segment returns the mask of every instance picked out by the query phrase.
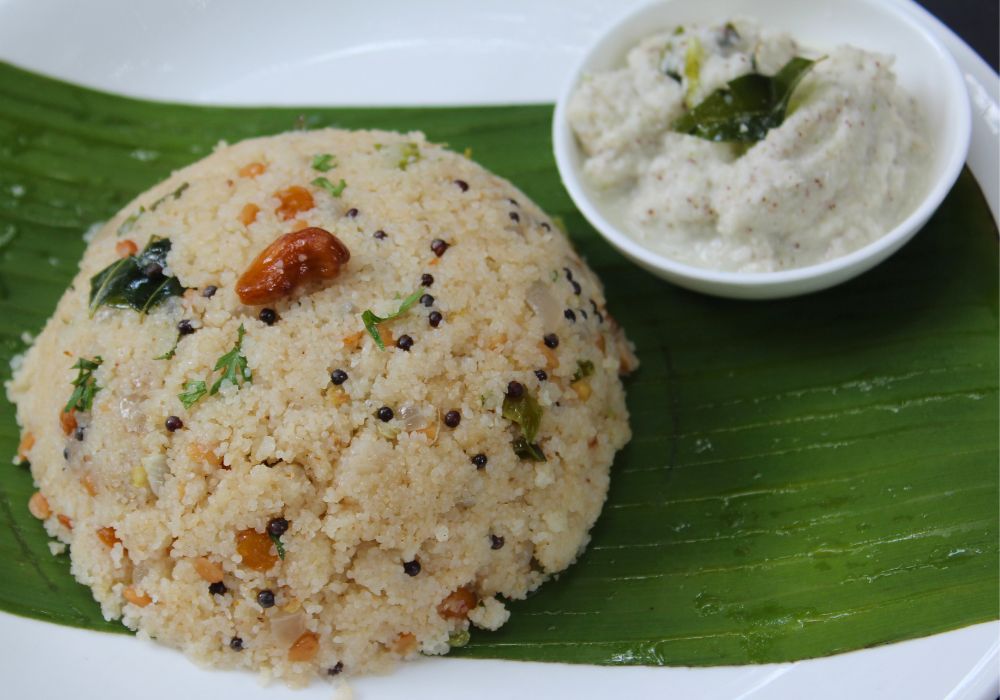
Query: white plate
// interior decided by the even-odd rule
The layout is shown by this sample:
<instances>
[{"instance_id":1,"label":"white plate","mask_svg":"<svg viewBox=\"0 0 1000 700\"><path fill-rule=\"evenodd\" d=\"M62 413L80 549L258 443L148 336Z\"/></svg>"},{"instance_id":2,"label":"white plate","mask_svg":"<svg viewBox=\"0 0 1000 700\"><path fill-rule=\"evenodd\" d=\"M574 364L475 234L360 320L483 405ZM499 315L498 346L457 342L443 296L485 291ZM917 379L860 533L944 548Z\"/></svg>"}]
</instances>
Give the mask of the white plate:
<instances>
[{"instance_id":1,"label":"white plate","mask_svg":"<svg viewBox=\"0 0 1000 700\"><path fill-rule=\"evenodd\" d=\"M79 83L124 94L189 102L255 104L387 105L552 102L572 63L602 28L639 3L601 0L504 0L353 3L177 0L108 0L90 3L67 0L0 0L0 59ZM352 680L355 697L415 700L467 695L482 700L517 697L733 699L856 698L991 700L999 695L1000 623L991 622L932 637L817 660L761 666L703 668L618 668L427 658L404 666L389 676ZM0 613L0 695L6 698L184 698L294 699L331 698L330 686L318 683L300 693L278 686L260 688L251 674L200 670L176 652L130 638L61 627ZM913 12L945 41L963 69L973 102L974 132L969 162L996 216L1000 197L998 78L967 46L917 6Z\"/></svg>"}]
</instances>

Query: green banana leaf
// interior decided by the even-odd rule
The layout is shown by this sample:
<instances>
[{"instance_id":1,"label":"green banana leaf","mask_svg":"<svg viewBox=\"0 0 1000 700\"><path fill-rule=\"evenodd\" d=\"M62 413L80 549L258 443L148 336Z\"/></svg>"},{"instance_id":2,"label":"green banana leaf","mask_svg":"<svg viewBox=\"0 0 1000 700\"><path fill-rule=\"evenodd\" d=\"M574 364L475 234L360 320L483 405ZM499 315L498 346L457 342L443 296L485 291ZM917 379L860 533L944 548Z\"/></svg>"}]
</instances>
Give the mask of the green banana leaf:
<instances>
[{"instance_id":1,"label":"green banana leaf","mask_svg":"<svg viewBox=\"0 0 1000 700\"><path fill-rule=\"evenodd\" d=\"M497 633L476 632L460 655L607 664L711 665L796 660L936 633L998 617L998 243L996 226L972 176L965 172L938 213L912 243L881 267L837 289L794 300L750 303L707 298L671 286L629 265L584 222L561 187L551 156L550 105L427 109L212 108L150 103L89 91L0 64L0 368L25 347L22 332L38 332L76 268L85 231L172 170L207 154L217 141L326 125L424 131L513 181L552 214L559 216L607 286L610 307L635 341L643 367L627 384L635 438L614 463L611 492L589 548L574 567L525 601L512 603L513 619ZM51 556L41 527L25 509L33 484L25 466L0 467L0 610L98 630L123 630L103 620L88 591L72 581L66 555ZM0 401L0 453L14 455L18 438L11 405Z\"/></svg>"}]
</instances>

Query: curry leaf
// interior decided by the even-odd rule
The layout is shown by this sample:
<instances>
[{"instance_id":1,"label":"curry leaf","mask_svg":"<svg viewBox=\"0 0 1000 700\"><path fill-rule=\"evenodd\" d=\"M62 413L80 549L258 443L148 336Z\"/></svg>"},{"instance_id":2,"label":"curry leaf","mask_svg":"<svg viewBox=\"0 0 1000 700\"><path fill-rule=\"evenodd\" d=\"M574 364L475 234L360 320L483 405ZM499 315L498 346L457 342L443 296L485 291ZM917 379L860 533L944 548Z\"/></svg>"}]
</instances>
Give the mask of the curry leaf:
<instances>
[{"instance_id":1,"label":"curry leaf","mask_svg":"<svg viewBox=\"0 0 1000 700\"><path fill-rule=\"evenodd\" d=\"M523 436L514 439L511 443L514 452L520 459L528 461L537 461L542 462L547 461L543 452L537 443L529 443Z\"/></svg>"},{"instance_id":2,"label":"curry leaf","mask_svg":"<svg viewBox=\"0 0 1000 700\"><path fill-rule=\"evenodd\" d=\"M538 461L546 461L545 455L535 442L542 417L543 410L531 394L526 391L516 398L506 394L502 406L502 416L507 419L517 424L520 428L522 435L511 442L513 450L518 457L525 460Z\"/></svg>"},{"instance_id":3,"label":"curry leaf","mask_svg":"<svg viewBox=\"0 0 1000 700\"><path fill-rule=\"evenodd\" d=\"M591 376L594 372L595 367L593 362L589 360L577 360L577 369L575 372L571 381L575 382L587 377Z\"/></svg>"},{"instance_id":4,"label":"curry leaf","mask_svg":"<svg viewBox=\"0 0 1000 700\"><path fill-rule=\"evenodd\" d=\"M153 237L141 253L117 260L91 278L89 311L91 318L100 306L132 309L146 314L154 306L172 296L182 295L185 290L176 277L164 274L167 254L172 246L169 239Z\"/></svg>"},{"instance_id":5,"label":"curry leaf","mask_svg":"<svg viewBox=\"0 0 1000 700\"><path fill-rule=\"evenodd\" d=\"M748 143L763 140L770 129L780 126L784 121L790 97L802 79L816 62L812 60L795 56L774 76L751 73L736 78L723 87L718 89L675 121L673 130L717 142L737 142Z\"/></svg>"}]
</instances>

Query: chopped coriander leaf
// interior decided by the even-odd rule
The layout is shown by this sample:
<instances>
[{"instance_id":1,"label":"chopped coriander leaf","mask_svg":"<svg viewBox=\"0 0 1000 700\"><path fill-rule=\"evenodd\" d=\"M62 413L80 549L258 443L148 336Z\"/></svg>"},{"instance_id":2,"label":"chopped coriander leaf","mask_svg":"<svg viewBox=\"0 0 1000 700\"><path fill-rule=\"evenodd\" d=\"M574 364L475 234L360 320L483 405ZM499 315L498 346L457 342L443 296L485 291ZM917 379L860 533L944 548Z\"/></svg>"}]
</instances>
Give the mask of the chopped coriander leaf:
<instances>
[{"instance_id":1,"label":"chopped coriander leaf","mask_svg":"<svg viewBox=\"0 0 1000 700\"><path fill-rule=\"evenodd\" d=\"M168 360L173 358L176 352L181 335L179 333L176 338L172 347L168 350L162 354L153 358L155 360Z\"/></svg>"},{"instance_id":2,"label":"chopped coriander leaf","mask_svg":"<svg viewBox=\"0 0 1000 700\"><path fill-rule=\"evenodd\" d=\"M280 536L274 534L269 532L269 537L274 545L277 551L278 555L281 560L285 560L285 549L281 541Z\"/></svg>"},{"instance_id":3,"label":"chopped coriander leaf","mask_svg":"<svg viewBox=\"0 0 1000 700\"><path fill-rule=\"evenodd\" d=\"M577 360L577 369L573 376L572 381L575 382L592 375L594 372L594 365L592 361L588 360Z\"/></svg>"},{"instance_id":4,"label":"chopped coriander leaf","mask_svg":"<svg viewBox=\"0 0 1000 700\"><path fill-rule=\"evenodd\" d=\"M185 182L173 191L161 197L150 206L150 211L154 211L166 200L171 197L175 200L180 198L184 191L189 187L189 183Z\"/></svg>"},{"instance_id":5,"label":"chopped coriander leaf","mask_svg":"<svg viewBox=\"0 0 1000 700\"><path fill-rule=\"evenodd\" d=\"M416 291L407 297L401 304L396 312L385 317L380 317L376 315L369 309L364 311L362 315L362 320L367 331L371 336L380 350L384 350L385 346L377 327L378 324L387 321L392 320L400 316L410 309L418 300L422 294L422 291Z\"/></svg>"},{"instance_id":6,"label":"chopped coriander leaf","mask_svg":"<svg viewBox=\"0 0 1000 700\"><path fill-rule=\"evenodd\" d=\"M312 185L320 187L326 190L334 197L340 198L347 185L346 181L341 178L336 186L324 177L316 177L311 183Z\"/></svg>"},{"instance_id":7,"label":"chopped coriander leaf","mask_svg":"<svg viewBox=\"0 0 1000 700\"><path fill-rule=\"evenodd\" d=\"M227 380L238 388L245 382L252 382L252 372L248 369L246 356L242 353L242 344L245 333L245 329L242 323L238 329L238 338L232 350L220 357L214 366L213 371L222 371L222 376L213 384L209 393L213 395L217 394L223 382Z\"/></svg>"},{"instance_id":8,"label":"chopped coriander leaf","mask_svg":"<svg viewBox=\"0 0 1000 700\"><path fill-rule=\"evenodd\" d=\"M72 368L78 371L77 377L72 382L74 389L69 400L65 406L63 412L67 413L73 410L84 412L91 409L95 395L102 388L96 382L93 373L104 361L100 355L91 359L79 358Z\"/></svg>"},{"instance_id":9,"label":"chopped coriander leaf","mask_svg":"<svg viewBox=\"0 0 1000 700\"><path fill-rule=\"evenodd\" d=\"M201 380L188 380L184 386L184 391L177 396L185 407L189 409L192 405L202 398L207 392L206 383Z\"/></svg>"},{"instance_id":10,"label":"chopped coriander leaf","mask_svg":"<svg viewBox=\"0 0 1000 700\"><path fill-rule=\"evenodd\" d=\"M405 171L408 166L419 161L422 157L418 145L415 143L410 142L402 146L400 159L397 164L398 168Z\"/></svg>"},{"instance_id":11,"label":"chopped coriander leaf","mask_svg":"<svg viewBox=\"0 0 1000 700\"><path fill-rule=\"evenodd\" d=\"M331 154L318 154L313 157L311 167L315 170L322 172L326 172L338 165L337 158Z\"/></svg>"},{"instance_id":12,"label":"chopped coriander leaf","mask_svg":"<svg viewBox=\"0 0 1000 700\"><path fill-rule=\"evenodd\" d=\"M138 220L146 211L144 207L140 206L138 210L126 218L117 230L117 235L120 236L124 235L130 232Z\"/></svg>"}]
</instances>

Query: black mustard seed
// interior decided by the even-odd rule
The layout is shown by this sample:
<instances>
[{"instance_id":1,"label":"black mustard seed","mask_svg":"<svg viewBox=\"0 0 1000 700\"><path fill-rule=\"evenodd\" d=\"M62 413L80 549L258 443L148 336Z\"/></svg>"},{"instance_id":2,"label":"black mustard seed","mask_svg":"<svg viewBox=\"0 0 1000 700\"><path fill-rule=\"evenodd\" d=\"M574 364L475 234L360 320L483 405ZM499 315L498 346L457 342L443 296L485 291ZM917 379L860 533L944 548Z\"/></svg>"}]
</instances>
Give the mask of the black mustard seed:
<instances>
[{"instance_id":1,"label":"black mustard seed","mask_svg":"<svg viewBox=\"0 0 1000 700\"><path fill-rule=\"evenodd\" d=\"M426 307L431 307L434 303L434 297L429 294L424 294L419 298L419 302Z\"/></svg>"},{"instance_id":2,"label":"black mustard seed","mask_svg":"<svg viewBox=\"0 0 1000 700\"><path fill-rule=\"evenodd\" d=\"M403 566L404 573L412 577L420 573L421 569L421 566L419 562L415 560L411 561L405 562L404 561Z\"/></svg>"},{"instance_id":3,"label":"black mustard seed","mask_svg":"<svg viewBox=\"0 0 1000 700\"><path fill-rule=\"evenodd\" d=\"M443 318L442 314L437 311L432 311L428 316L429 324L433 327L438 327Z\"/></svg>"},{"instance_id":4,"label":"black mustard seed","mask_svg":"<svg viewBox=\"0 0 1000 700\"><path fill-rule=\"evenodd\" d=\"M335 369L330 373L331 382L335 385L340 385L344 383L348 378L348 374L344 370L340 369Z\"/></svg>"},{"instance_id":5,"label":"black mustard seed","mask_svg":"<svg viewBox=\"0 0 1000 700\"><path fill-rule=\"evenodd\" d=\"M183 336L191 334L195 332L195 328L192 326L191 321L187 319L182 319L177 325L177 329L179 334Z\"/></svg>"},{"instance_id":6,"label":"black mustard seed","mask_svg":"<svg viewBox=\"0 0 1000 700\"><path fill-rule=\"evenodd\" d=\"M182 428L183 426L183 422L178 416L172 415L167 417L165 421L165 426L168 431L173 432Z\"/></svg>"},{"instance_id":7,"label":"black mustard seed","mask_svg":"<svg viewBox=\"0 0 1000 700\"><path fill-rule=\"evenodd\" d=\"M506 393L510 398L515 399L520 398L524 392L524 387L519 381L510 381L508 384Z\"/></svg>"},{"instance_id":8,"label":"black mustard seed","mask_svg":"<svg viewBox=\"0 0 1000 700\"><path fill-rule=\"evenodd\" d=\"M547 347L551 349L555 349L559 344L559 339L557 335L553 333L549 333L551 334L546 334L543 338L544 343Z\"/></svg>"},{"instance_id":9,"label":"black mustard seed","mask_svg":"<svg viewBox=\"0 0 1000 700\"><path fill-rule=\"evenodd\" d=\"M460 424L461 420L461 415L458 411L454 410L450 410L445 414L444 419L445 424L447 427L454 428Z\"/></svg>"},{"instance_id":10,"label":"black mustard seed","mask_svg":"<svg viewBox=\"0 0 1000 700\"><path fill-rule=\"evenodd\" d=\"M386 406L378 408L377 416L382 422L387 422L393 419L394 413L392 409Z\"/></svg>"},{"instance_id":11,"label":"black mustard seed","mask_svg":"<svg viewBox=\"0 0 1000 700\"><path fill-rule=\"evenodd\" d=\"M476 466L477 469L483 469L487 465L488 461L488 457L483 453L479 453L474 456L470 460L472 464Z\"/></svg>"},{"instance_id":12,"label":"black mustard seed","mask_svg":"<svg viewBox=\"0 0 1000 700\"><path fill-rule=\"evenodd\" d=\"M266 609L275 606L275 596L272 590L266 589L262 590L258 591L256 598L258 603L261 607Z\"/></svg>"},{"instance_id":13,"label":"black mustard seed","mask_svg":"<svg viewBox=\"0 0 1000 700\"><path fill-rule=\"evenodd\" d=\"M421 285L425 287L429 287L433 285L434 281L434 277L428 273L423 273L421 277Z\"/></svg>"},{"instance_id":14,"label":"black mustard seed","mask_svg":"<svg viewBox=\"0 0 1000 700\"><path fill-rule=\"evenodd\" d=\"M405 333L398 338L396 342L396 346L400 349L404 351L409 351L412 347L414 343L413 338Z\"/></svg>"},{"instance_id":15,"label":"black mustard seed","mask_svg":"<svg viewBox=\"0 0 1000 700\"><path fill-rule=\"evenodd\" d=\"M204 298L210 298L216 294L218 288L214 285L209 285L203 289L201 293Z\"/></svg>"},{"instance_id":16,"label":"black mustard seed","mask_svg":"<svg viewBox=\"0 0 1000 700\"><path fill-rule=\"evenodd\" d=\"M209 590L210 594L215 595L224 595L228 590L226 586L222 581L217 581L219 582L214 582L209 585Z\"/></svg>"},{"instance_id":17,"label":"black mustard seed","mask_svg":"<svg viewBox=\"0 0 1000 700\"><path fill-rule=\"evenodd\" d=\"M278 319L278 315L276 311L270 308L263 308L259 313L259 319L267 325L270 326L274 324Z\"/></svg>"},{"instance_id":18,"label":"black mustard seed","mask_svg":"<svg viewBox=\"0 0 1000 700\"><path fill-rule=\"evenodd\" d=\"M441 257L445 253L449 246L447 242L441 239L434 239L430 245L432 251L437 257Z\"/></svg>"},{"instance_id":19,"label":"black mustard seed","mask_svg":"<svg viewBox=\"0 0 1000 700\"><path fill-rule=\"evenodd\" d=\"M271 518L267 524L267 533L275 537L281 537L288 529L289 525L288 520L282 517Z\"/></svg>"}]
</instances>

